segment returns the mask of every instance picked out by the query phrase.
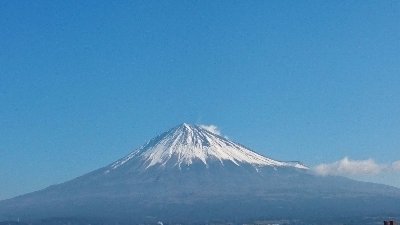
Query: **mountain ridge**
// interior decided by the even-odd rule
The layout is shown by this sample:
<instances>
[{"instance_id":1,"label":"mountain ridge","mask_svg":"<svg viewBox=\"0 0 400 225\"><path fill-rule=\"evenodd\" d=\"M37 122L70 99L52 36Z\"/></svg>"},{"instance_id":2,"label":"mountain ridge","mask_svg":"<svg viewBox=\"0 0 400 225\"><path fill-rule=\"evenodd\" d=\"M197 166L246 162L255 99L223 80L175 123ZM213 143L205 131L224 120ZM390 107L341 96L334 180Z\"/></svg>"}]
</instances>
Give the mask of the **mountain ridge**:
<instances>
[{"instance_id":1,"label":"mountain ridge","mask_svg":"<svg viewBox=\"0 0 400 225\"><path fill-rule=\"evenodd\" d=\"M113 163L108 171L109 172L116 169L136 157L140 157L147 163L146 168L158 165L165 166L169 160L175 157L176 163L173 165L181 168L182 163L187 166L192 164L194 160L200 160L207 168L207 161L213 160L217 160L223 165L224 161L230 161L239 166L239 164L251 164L256 167L263 166L286 167L295 167L301 169L310 169L297 161L289 161L287 162L274 160L265 156L261 155L250 149L240 144L238 144L199 126L183 123L163 133L152 139L146 144L122 158Z\"/></svg>"},{"instance_id":2,"label":"mountain ridge","mask_svg":"<svg viewBox=\"0 0 400 225\"><path fill-rule=\"evenodd\" d=\"M261 155L241 145L194 125L182 124L159 135L128 155L106 166L60 184L0 202L0 221L20 218L24 221L38 221L48 218L80 218L91 221L95 224L154 224L158 221L166 221L170 223L205 224L211 221L227 221L244 222L259 219L289 219L307 221L311 218L327 222L326 218L361 217L383 215L400 216L400 204L392 204L400 202L400 189L384 185L355 181L347 178L330 176L317 176L308 169L298 168L297 163L277 161Z\"/></svg>"}]
</instances>

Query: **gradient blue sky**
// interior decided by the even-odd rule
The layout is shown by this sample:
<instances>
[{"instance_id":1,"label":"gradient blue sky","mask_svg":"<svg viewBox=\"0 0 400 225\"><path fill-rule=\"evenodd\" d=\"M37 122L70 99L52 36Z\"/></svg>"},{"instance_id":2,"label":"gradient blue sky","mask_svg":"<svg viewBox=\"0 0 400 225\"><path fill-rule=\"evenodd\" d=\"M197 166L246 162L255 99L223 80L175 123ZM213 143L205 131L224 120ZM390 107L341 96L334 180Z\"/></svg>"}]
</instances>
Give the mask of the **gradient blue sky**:
<instances>
[{"instance_id":1,"label":"gradient blue sky","mask_svg":"<svg viewBox=\"0 0 400 225\"><path fill-rule=\"evenodd\" d=\"M5 1L0 3L0 200L65 181L105 165L123 156L157 134L183 122L198 124L215 124L230 138L272 158L283 160L299 160L310 166L337 161L347 156L355 160L373 159L376 163L387 165L400 158L400 1L394 1L122 1ZM368 179L400 186L400 172Z\"/></svg>"}]
</instances>

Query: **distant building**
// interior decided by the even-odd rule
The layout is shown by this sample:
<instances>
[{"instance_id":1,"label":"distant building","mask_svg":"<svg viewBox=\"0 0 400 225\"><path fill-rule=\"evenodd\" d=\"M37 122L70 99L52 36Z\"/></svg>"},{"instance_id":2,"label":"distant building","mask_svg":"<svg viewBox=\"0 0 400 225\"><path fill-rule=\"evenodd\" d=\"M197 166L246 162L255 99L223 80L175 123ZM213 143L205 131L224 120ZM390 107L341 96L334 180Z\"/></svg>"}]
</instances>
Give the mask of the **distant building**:
<instances>
[{"instance_id":1,"label":"distant building","mask_svg":"<svg viewBox=\"0 0 400 225\"><path fill-rule=\"evenodd\" d=\"M384 225L396 225L398 224L394 221L384 221Z\"/></svg>"}]
</instances>

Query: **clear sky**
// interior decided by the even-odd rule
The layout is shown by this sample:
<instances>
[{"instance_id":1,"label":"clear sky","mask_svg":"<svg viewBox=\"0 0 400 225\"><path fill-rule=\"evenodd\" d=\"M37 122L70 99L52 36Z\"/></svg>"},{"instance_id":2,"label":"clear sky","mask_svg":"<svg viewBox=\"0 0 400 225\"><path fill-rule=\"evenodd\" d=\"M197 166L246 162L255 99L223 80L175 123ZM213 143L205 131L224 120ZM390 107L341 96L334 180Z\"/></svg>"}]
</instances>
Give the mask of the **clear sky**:
<instances>
[{"instance_id":1,"label":"clear sky","mask_svg":"<svg viewBox=\"0 0 400 225\"><path fill-rule=\"evenodd\" d=\"M350 160L350 166L376 165L382 170L364 179L400 186L400 173L395 172L390 164L400 159L400 1L392 1L150 1L6 1L0 1L0 200L65 181L105 165L123 156L157 134L181 123L214 124L228 137L272 158L282 160L299 160L312 167L324 163L325 168L332 170Z\"/></svg>"}]
</instances>

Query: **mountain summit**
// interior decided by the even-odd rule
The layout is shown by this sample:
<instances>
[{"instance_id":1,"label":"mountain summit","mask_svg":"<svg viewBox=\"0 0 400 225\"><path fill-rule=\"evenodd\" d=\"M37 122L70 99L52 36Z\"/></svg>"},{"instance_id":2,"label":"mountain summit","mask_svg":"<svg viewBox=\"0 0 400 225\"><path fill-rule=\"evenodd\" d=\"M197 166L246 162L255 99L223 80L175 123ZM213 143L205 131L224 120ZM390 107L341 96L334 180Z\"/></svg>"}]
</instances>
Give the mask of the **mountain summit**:
<instances>
[{"instance_id":1,"label":"mountain summit","mask_svg":"<svg viewBox=\"0 0 400 225\"><path fill-rule=\"evenodd\" d=\"M156 137L140 148L123 158L117 161L110 166L108 172L117 169L132 160L139 160L143 161L143 165L147 168L154 166L159 166L163 167L168 166L182 168L182 166L189 166L194 163L201 162L206 168L211 163L218 162L223 166L227 161L238 166L245 164L254 166L255 168L264 166L279 167L293 167L301 169L309 169L298 162L283 162L274 160L263 156L239 144L233 142L221 136L199 126L184 123Z\"/></svg>"},{"instance_id":2,"label":"mountain summit","mask_svg":"<svg viewBox=\"0 0 400 225\"><path fill-rule=\"evenodd\" d=\"M400 216L400 189L388 186L356 181L341 177L323 177L315 175L306 167L297 162L285 162L271 159L196 125L182 124L154 138L144 145L126 156L104 167L66 182L8 200L0 201L0 220L18 220L27 221L33 225L74 224L93 224L97 225L110 224L128 225L133 224L155 224L159 221L175 224L208 224L224 222L243 223L258 220L268 220L281 219L298 224L340 224L338 220L368 218L384 215L393 217Z\"/></svg>"}]
</instances>

